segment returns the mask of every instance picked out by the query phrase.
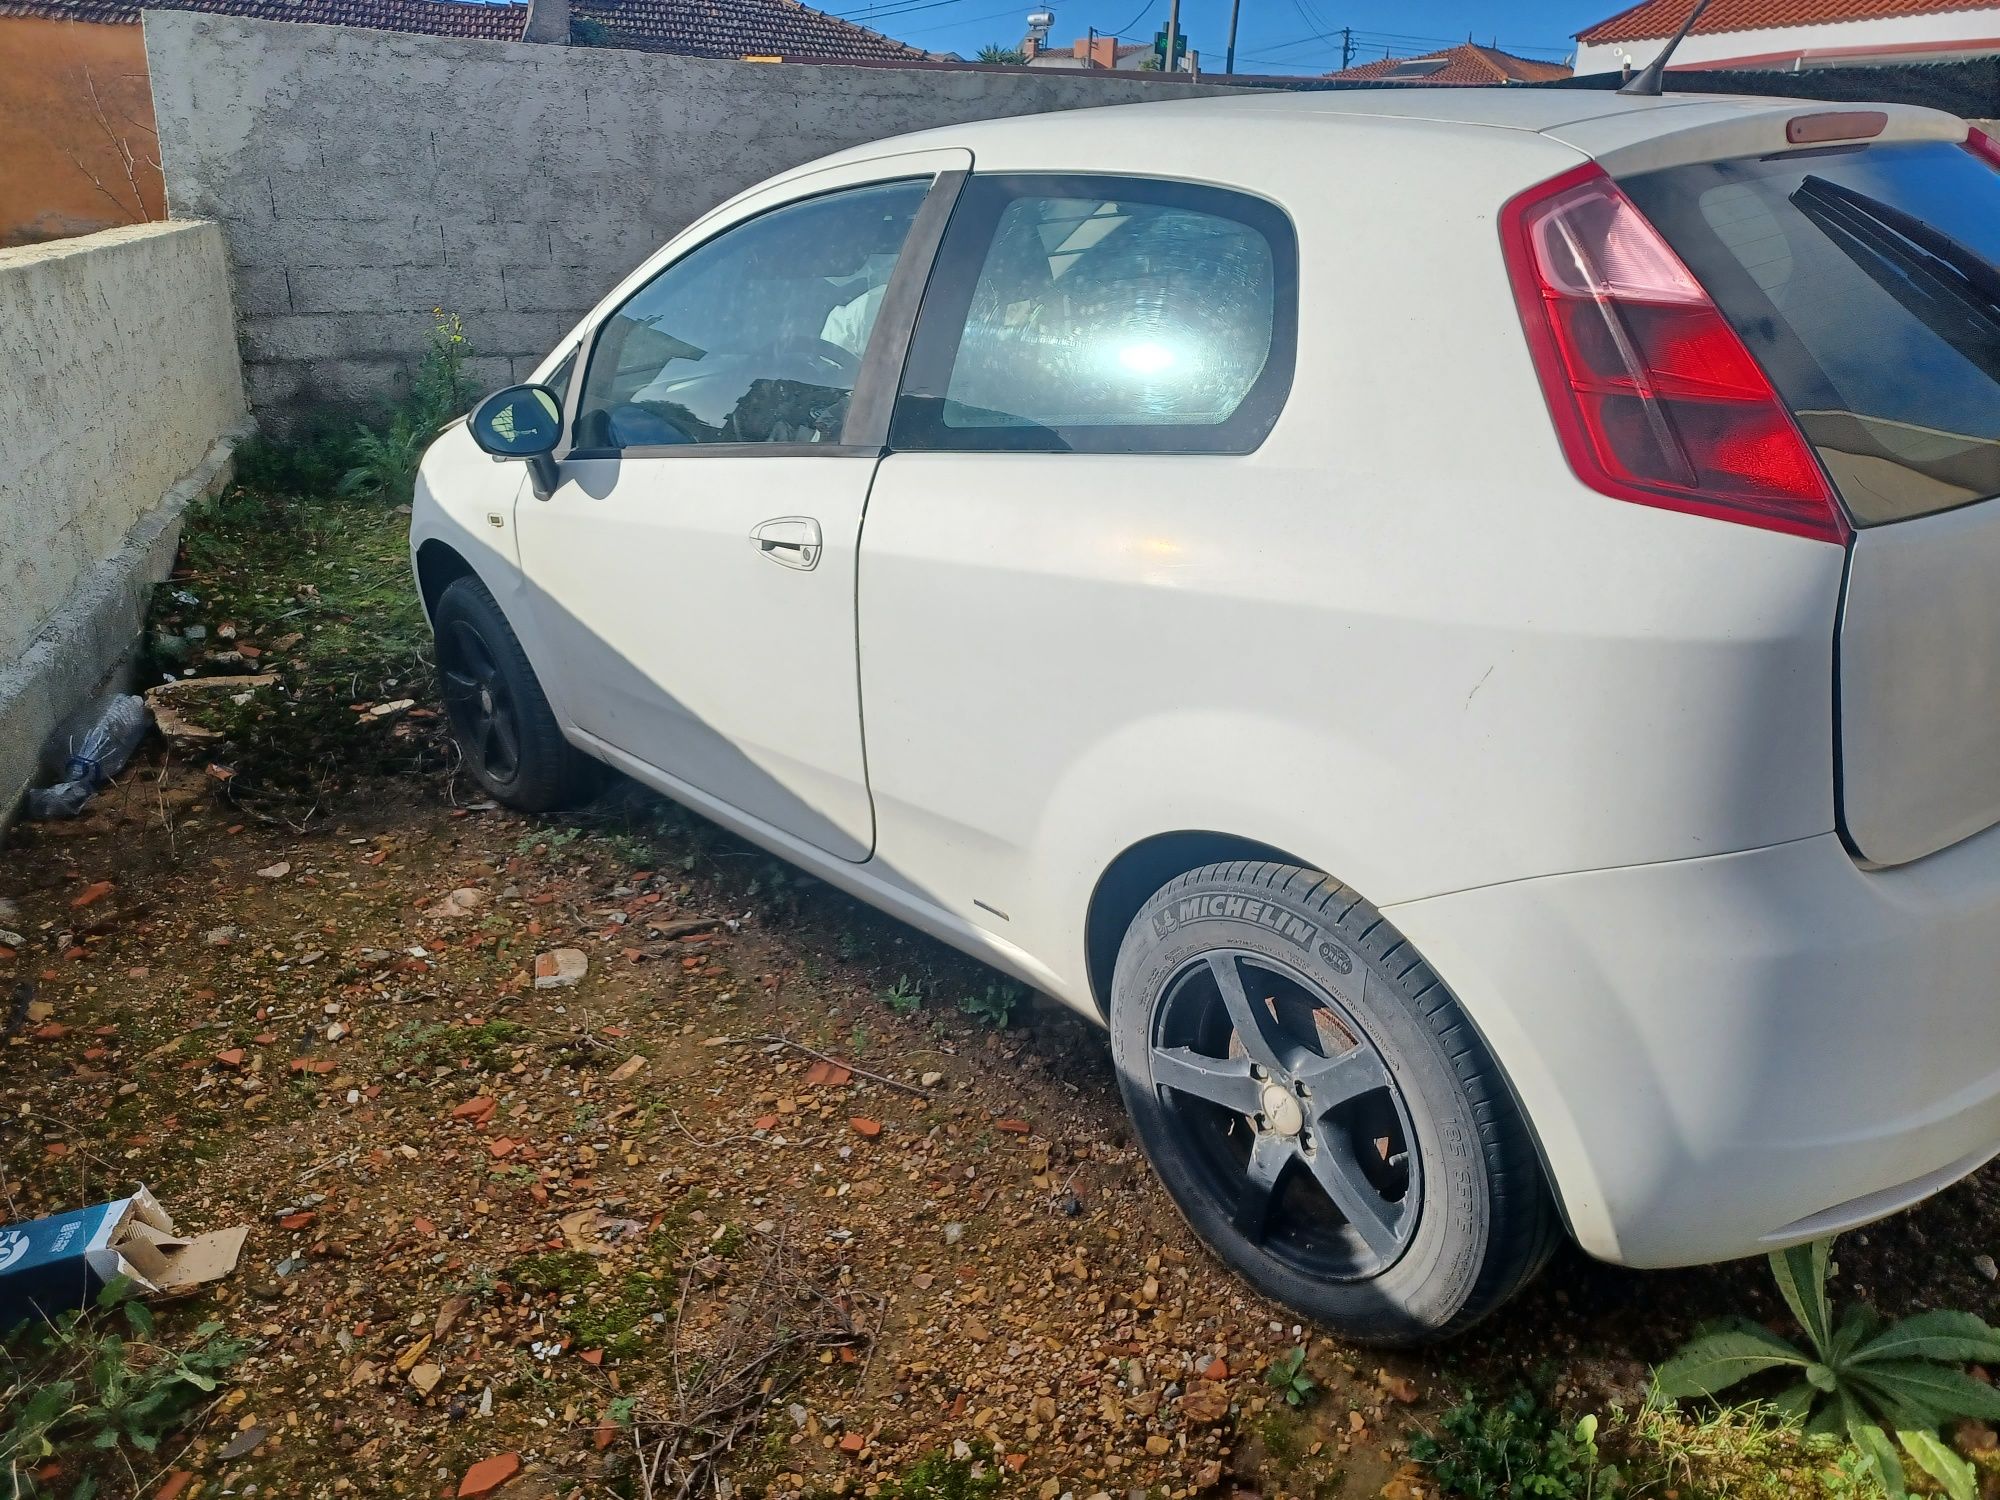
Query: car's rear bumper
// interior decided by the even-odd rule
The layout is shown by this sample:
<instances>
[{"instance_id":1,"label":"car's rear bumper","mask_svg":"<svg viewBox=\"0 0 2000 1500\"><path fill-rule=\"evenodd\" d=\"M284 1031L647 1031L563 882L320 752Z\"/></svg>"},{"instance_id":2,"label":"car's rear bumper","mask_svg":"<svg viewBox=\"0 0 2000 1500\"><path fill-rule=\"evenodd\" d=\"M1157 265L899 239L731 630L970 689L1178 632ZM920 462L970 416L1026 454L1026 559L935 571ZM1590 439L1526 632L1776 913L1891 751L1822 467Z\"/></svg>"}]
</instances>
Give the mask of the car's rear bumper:
<instances>
[{"instance_id":1,"label":"car's rear bumper","mask_svg":"<svg viewBox=\"0 0 2000 1500\"><path fill-rule=\"evenodd\" d=\"M1591 1254L1638 1267L1692 1264L1752 1254L1880 1218L1944 1187L2000 1151L2000 828L1910 865L1882 872L1859 869L1833 834L1742 853L1521 881L1398 904L1386 912L1452 986L1495 1052L1532 1122L1574 1235Z\"/></svg>"}]
</instances>

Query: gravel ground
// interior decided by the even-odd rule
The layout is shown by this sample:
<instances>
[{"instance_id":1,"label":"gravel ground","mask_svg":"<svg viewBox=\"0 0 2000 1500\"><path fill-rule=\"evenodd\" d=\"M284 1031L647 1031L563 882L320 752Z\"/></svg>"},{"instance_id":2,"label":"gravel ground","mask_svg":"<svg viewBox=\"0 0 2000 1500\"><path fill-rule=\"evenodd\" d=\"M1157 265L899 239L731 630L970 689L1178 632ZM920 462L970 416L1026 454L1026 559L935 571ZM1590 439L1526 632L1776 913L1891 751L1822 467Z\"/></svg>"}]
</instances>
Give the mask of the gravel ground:
<instances>
[{"instance_id":1,"label":"gravel ground","mask_svg":"<svg viewBox=\"0 0 2000 1500\"><path fill-rule=\"evenodd\" d=\"M164 1317L167 1330L213 1316L256 1345L233 1388L126 1492L194 1496L649 1494L638 1464L670 1422L704 1405L716 1457L680 1474L705 1496L972 1495L1177 1500L1196 1494L1413 1497L1429 1492L1402 1445L1468 1386L1496 1392L1536 1379L1569 1411L1636 1403L1646 1372L1707 1316L1781 1314L1760 1264L1642 1277L1565 1252L1522 1300L1447 1351L1388 1357L1326 1339L1249 1293L1192 1239L1130 1140L1099 1032L1049 1003L1024 1000L1004 1030L961 1012L959 1001L1006 999L998 978L628 787L579 817L541 821L454 801L450 776L359 776L289 817L246 799L185 745L147 754L76 823L24 827L1 859L0 982L11 1001L0 1059L0 1218L29 1218L149 1185L188 1229L252 1226L238 1272ZM1984 1173L1916 1212L1841 1242L1838 1292L1898 1313L1930 1305L2000 1312L1979 1258L2000 1246L1994 1177ZM1261 1377L1272 1360L1303 1344L1318 1393L1294 1412ZM358 718L368 735L435 738L418 706ZM955 1488L930 1485L924 1459L956 1454ZM883 999L898 984L923 998L908 1014Z\"/></svg>"}]
</instances>

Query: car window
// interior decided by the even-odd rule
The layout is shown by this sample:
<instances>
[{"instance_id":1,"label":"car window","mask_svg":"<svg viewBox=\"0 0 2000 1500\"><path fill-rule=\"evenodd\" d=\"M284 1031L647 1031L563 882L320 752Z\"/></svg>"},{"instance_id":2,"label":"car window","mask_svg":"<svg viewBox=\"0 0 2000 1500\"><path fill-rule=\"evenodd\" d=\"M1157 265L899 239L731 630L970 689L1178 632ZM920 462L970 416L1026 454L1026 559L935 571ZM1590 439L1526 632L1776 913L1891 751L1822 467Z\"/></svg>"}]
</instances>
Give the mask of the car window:
<instances>
[{"instance_id":1,"label":"car window","mask_svg":"<svg viewBox=\"0 0 2000 1500\"><path fill-rule=\"evenodd\" d=\"M1276 207L1245 195L1181 184L1110 178L1024 177L974 178L954 217L920 322L893 439L898 447L980 447L1102 451L1249 451L1269 432L1289 383L1295 302L1295 250L1290 224Z\"/></svg>"},{"instance_id":2,"label":"car window","mask_svg":"<svg viewBox=\"0 0 2000 1500\"><path fill-rule=\"evenodd\" d=\"M2000 494L2000 173L1955 142L1910 142L1677 166L1622 180L1623 187L1707 288L1786 400L1858 524L1869 525L1928 515Z\"/></svg>"},{"instance_id":3,"label":"car window","mask_svg":"<svg viewBox=\"0 0 2000 1500\"><path fill-rule=\"evenodd\" d=\"M584 453L723 443L835 444L841 440L848 405L898 254L928 189L928 181L902 181L840 191L772 210L702 244L660 272L605 321L589 361L576 416L576 452Z\"/></svg>"}]
</instances>

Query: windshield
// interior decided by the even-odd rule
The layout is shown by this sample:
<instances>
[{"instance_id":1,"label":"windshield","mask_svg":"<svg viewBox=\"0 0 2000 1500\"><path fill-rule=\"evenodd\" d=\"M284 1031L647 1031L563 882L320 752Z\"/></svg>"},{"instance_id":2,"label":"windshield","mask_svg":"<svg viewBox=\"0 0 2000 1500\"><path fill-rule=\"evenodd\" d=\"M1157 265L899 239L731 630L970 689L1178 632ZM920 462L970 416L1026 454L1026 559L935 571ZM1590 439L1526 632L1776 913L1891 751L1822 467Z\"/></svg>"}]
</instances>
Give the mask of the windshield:
<instances>
[{"instance_id":1,"label":"windshield","mask_svg":"<svg viewBox=\"0 0 2000 1500\"><path fill-rule=\"evenodd\" d=\"M1821 150L1671 168L1626 179L1620 183L1700 279L1765 368L1822 460L1858 525L1876 524L1929 514L2000 494L2000 173L1957 143L1928 142Z\"/></svg>"}]
</instances>

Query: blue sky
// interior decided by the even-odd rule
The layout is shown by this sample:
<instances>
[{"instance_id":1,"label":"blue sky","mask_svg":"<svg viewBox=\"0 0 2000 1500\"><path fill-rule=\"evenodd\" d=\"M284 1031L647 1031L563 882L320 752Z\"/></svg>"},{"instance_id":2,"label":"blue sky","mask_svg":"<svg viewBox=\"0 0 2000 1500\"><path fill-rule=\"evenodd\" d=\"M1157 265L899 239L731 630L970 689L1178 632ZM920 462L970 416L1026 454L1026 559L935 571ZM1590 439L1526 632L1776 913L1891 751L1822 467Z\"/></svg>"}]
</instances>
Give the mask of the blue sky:
<instances>
[{"instance_id":1,"label":"blue sky","mask_svg":"<svg viewBox=\"0 0 2000 1500\"><path fill-rule=\"evenodd\" d=\"M1626 7L1628 0L1338 0L1241 0L1237 55L1238 71L1318 74L1340 65L1340 28L1354 28L1356 61L1421 53L1471 37L1532 57L1559 62L1569 52L1572 32ZM1022 35L1030 4L1005 5L999 0L808 0L921 47L971 56L986 42L1014 45ZM1146 43L1165 22L1169 0L1054 0L1053 42L1065 43L1093 27ZM1205 70L1221 70L1227 37L1229 0L1181 0L1181 25L1201 53Z\"/></svg>"}]
</instances>

